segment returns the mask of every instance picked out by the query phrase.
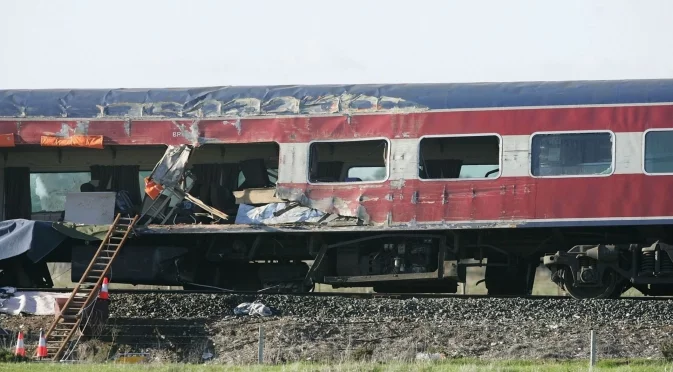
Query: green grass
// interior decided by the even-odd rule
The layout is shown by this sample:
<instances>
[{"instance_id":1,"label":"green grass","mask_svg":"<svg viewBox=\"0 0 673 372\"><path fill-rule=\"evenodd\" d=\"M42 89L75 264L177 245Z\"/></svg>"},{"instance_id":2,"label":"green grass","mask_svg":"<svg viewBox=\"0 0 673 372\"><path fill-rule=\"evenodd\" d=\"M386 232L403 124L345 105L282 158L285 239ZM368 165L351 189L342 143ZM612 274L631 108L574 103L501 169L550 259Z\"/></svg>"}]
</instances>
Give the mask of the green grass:
<instances>
[{"instance_id":1,"label":"green grass","mask_svg":"<svg viewBox=\"0 0 673 372\"><path fill-rule=\"evenodd\" d=\"M99 372L128 371L172 372L183 371L191 372L238 371L247 371L270 372L293 371L308 372L321 371L366 371L370 372L379 371L458 371L463 372L474 371L588 371L588 361L575 361L565 362L514 360L510 361L487 361L467 359L457 359L437 362L415 362L407 363L393 362L384 364L363 362L357 363L344 363L329 365L325 364L299 363L280 365L244 365L240 366L212 365L161 364L139 365L103 364L72 364L62 365L43 363L0 364L0 371L68 372L93 371ZM594 371L673 371L673 364L658 360L602 360L598 364Z\"/></svg>"}]
</instances>

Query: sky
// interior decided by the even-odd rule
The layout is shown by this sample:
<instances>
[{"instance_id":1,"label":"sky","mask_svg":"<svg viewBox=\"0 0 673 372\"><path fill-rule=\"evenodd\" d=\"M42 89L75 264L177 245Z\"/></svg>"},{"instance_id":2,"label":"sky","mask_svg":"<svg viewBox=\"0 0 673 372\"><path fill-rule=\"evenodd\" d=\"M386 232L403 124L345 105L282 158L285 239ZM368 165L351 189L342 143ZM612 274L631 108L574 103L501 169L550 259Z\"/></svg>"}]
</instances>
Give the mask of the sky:
<instances>
[{"instance_id":1,"label":"sky","mask_svg":"<svg viewBox=\"0 0 673 372\"><path fill-rule=\"evenodd\" d=\"M183 0L117 0L113 1L81 0L40 1L36 0L0 0L0 89L81 88L146 88L236 85L398 83L445 83L456 82L673 78L673 0L562 0L478 0L462 1L440 0L342 0L338 1L268 0Z\"/></svg>"}]
</instances>

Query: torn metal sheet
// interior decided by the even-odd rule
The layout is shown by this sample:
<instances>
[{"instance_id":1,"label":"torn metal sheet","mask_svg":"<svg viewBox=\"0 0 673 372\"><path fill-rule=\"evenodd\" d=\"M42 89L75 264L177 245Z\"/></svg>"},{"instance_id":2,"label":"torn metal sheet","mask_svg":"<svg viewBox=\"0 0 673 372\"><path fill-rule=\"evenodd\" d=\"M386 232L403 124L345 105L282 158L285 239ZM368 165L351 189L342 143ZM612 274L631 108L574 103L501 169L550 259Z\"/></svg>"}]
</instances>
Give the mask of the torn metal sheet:
<instances>
[{"instance_id":1,"label":"torn metal sheet","mask_svg":"<svg viewBox=\"0 0 673 372\"><path fill-rule=\"evenodd\" d=\"M288 188L279 186L277 189L277 196L281 199L289 201L296 202L305 207L313 209L329 214L335 214L344 217L354 217L366 224L370 224L370 217L367 212L365 207L361 204L359 198L354 194L359 194L359 189L352 192L350 196L344 197L339 197L332 195L324 195L332 193L329 191L325 191L318 189L316 195L311 195L311 193L298 188Z\"/></svg>"},{"instance_id":2,"label":"torn metal sheet","mask_svg":"<svg viewBox=\"0 0 673 372\"><path fill-rule=\"evenodd\" d=\"M364 225L384 225L405 224L411 226L432 221L449 223L463 221L495 220L510 221L535 219L536 213L535 195L536 185L523 179L469 181L448 183L440 180L424 181L410 179L403 183L391 181L371 184L335 185L326 184L294 185L282 184L277 186L277 197L284 200L296 202L303 206L342 216L357 218ZM550 205L550 210L558 207Z\"/></svg>"},{"instance_id":3,"label":"torn metal sheet","mask_svg":"<svg viewBox=\"0 0 673 372\"><path fill-rule=\"evenodd\" d=\"M152 172L151 177L156 182L164 187L177 187L183 176L189 158L192 150L189 146L168 146L163 156L157 164Z\"/></svg>"}]
</instances>

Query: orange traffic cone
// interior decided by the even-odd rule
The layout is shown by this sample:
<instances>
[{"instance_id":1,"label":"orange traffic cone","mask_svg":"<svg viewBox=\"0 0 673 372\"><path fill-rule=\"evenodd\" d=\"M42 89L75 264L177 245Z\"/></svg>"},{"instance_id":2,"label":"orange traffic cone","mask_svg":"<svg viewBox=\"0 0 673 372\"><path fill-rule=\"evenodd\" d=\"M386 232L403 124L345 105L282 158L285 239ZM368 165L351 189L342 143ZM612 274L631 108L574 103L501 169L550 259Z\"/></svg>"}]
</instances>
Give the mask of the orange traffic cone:
<instances>
[{"instance_id":1,"label":"orange traffic cone","mask_svg":"<svg viewBox=\"0 0 673 372\"><path fill-rule=\"evenodd\" d=\"M109 300L108 287L108 285L109 281L107 277L105 277L104 276L102 285L99 296L99 299L104 300Z\"/></svg>"},{"instance_id":2,"label":"orange traffic cone","mask_svg":"<svg viewBox=\"0 0 673 372\"><path fill-rule=\"evenodd\" d=\"M37 355L35 355L39 358L43 358L47 357L46 338L43 329L40 329L39 343L38 346L37 351Z\"/></svg>"},{"instance_id":3,"label":"orange traffic cone","mask_svg":"<svg viewBox=\"0 0 673 372\"><path fill-rule=\"evenodd\" d=\"M19 330L17 341L15 352L15 356L21 356L25 357L25 352L24 339L23 332Z\"/></svg>"}]
</instances>

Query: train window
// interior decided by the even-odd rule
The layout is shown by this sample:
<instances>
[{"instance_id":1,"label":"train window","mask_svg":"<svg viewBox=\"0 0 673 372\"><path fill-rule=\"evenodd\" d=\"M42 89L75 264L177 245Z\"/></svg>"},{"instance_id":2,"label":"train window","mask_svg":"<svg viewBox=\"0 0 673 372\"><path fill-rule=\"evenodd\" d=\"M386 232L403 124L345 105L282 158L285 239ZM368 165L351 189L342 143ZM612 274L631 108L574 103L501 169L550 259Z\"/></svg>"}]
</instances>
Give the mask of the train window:
<instances>
[{"instance_id":1,"label":"train window","mask_svg":"<svg viewBox=\"0 0 673 372\"><path fill-rule=\"evenodd\" d=\"M673 148L671 145L673 142L673 130L655 130L646 132L644 142L644 169L646 173L653 174L669 174L673 173Z\"/></svg>"},{"instance_id":2,"label":"train window","mask_svg":"<svg viewBox=\"0 0 673 372\"><path fill-rule=\"evenodd\" d=\"M358 182L371 182L382 181L387 178L388 154L388 141L381 139L369 140L350 141L336 142L315 142L311 144L309 151L309 181L313 183Z\"/></svg>"},{"instance_id":3,"label":"train window","mask_svg":"<svg viewBox=\"0 0 673 372\"><path fill-rule=\"evenodd\" d=\"M538 177L596 176L602 175L607 176L613 172L614 142L613 134L609 132L583 132L581 133L544 133L534 134L531 139L531 175Z\"/></svg>"},{"instance_id":4,"label":"train window","mask_svg":"<svg viewBox=\"0 0 673 372\"><path fill-rule=\"evenodd\" d=\"M65 210L66 194L74 192L80 192L80 186L85 183L91 180L91 172L68 172L66 173L30 173L30 180L32 213L47 212L59 212Z\"/></svg>"},{"instance_id":5,"label":"train window","mask_svg":"<svg viewBox=\"0 0 673 372\"><path fill-rule=\"evenodd\" d=\"M357 179L363 181L375 181L385 179L386 173L386 167L352 167L348 170L347 177L349 179Z\"/></svg>"},{"instance_id":6,"label":"train window","mask_svg":"<svg viewBox=\"0 0 673 372\"><path fill-rule=\"evenodd\" d=\"M419 167L419 178L424 179L447 179L451 180L470 179L487 179L500 177L501 169L501 141L499 135L487 135L456 136L446 137L430 137L422 138L420 142Z\"/></svg>"}]
</instances>

